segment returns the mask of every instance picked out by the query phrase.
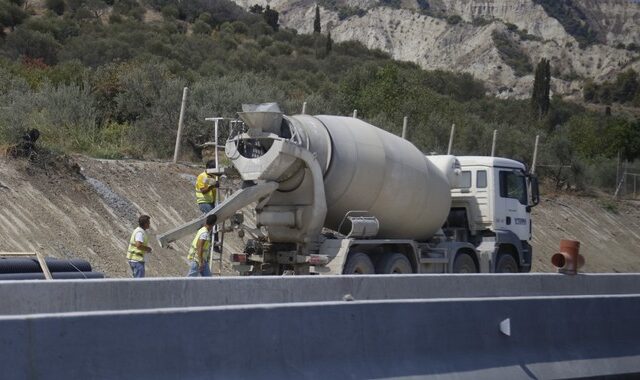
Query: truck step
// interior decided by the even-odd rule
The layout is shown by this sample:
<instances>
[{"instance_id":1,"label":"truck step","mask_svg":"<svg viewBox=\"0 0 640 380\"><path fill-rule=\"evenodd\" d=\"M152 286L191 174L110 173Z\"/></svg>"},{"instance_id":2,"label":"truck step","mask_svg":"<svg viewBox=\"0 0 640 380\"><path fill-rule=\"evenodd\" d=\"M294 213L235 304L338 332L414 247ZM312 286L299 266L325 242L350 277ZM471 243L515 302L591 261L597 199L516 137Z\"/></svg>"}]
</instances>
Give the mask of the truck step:
<instances>
[{"instance_id":1,"label":"truck step","mask_svg":"<svg viewBox=\"0 0 640 380\"><path fill-rule=\"evenodd\" d=\"M446 264L450 261L449 260L448 258L421 258L420 261L420 263L425 264Z\"/></svg>"}]
</instances>

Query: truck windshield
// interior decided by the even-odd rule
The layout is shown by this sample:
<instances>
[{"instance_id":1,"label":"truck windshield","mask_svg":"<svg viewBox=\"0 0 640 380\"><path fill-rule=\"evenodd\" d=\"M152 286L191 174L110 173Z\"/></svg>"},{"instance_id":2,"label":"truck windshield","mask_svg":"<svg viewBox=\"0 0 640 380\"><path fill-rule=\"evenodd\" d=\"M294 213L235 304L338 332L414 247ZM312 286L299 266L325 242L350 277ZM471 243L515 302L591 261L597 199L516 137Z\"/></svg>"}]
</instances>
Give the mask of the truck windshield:
<instances>
[{"instance_id":1,"label":"truck windshield","mask_svg":"<svg viewBox=\"0 0 640 380\"><path fill-rule=\"evenodd\" d=\"M499 175L500 187L500 197L516 199L523 205L527 205L526 180L525 176L521 173L513 171L500 171Z\"/></svg>"}]
</instances>

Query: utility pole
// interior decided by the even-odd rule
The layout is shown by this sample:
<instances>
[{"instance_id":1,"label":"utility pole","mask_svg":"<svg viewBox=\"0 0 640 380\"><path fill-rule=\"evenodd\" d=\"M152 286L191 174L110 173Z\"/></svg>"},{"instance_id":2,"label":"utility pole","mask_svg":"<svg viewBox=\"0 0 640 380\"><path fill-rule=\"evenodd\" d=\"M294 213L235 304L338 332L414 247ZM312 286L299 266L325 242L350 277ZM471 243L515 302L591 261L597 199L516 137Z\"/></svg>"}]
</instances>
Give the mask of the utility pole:
<instances>
[{"instance_id":1,"label":"utility pole","mask_svg":"<svg viewBox=\"0 0 640 380\"><path fill-rule=\"evenodd\" d=\"M497 138L497 130L496 128L493 132L493 136L491 152L491 157L495 157L496 142Z\"/></svg>"},{"instance_id":2,"label":"utility pole","mask_svg":"<svg viewBox=\"0 0 640 380\"><path fill-rule=\"evenodd\" d=\"M616 175L616 183L617 185L620 181L620 163L621 159L620 154L621 156L620 151L618 151L617 158ZM616 192L617 194L617 191Z\"/></svg>"},{"instance_id":3,"label":"utility pole","mask_svg":"<svg viewBox=\"0 0 640 380\"><path fill-rule=\"evenodd\" d=\"M449 155L451 154L453 141L455 130L455 124L452 124L451 130L450 133L449 145L448 146L447 155Z\"/></svg>"},{"instance_id":4,"label":"utility pole","mask_svg":"<svg viewBox=\"0 0 640 380\"><path fill-rule=\"evenodd\" d=\"M404 116L403 120L402 135L402 139L405 139L406 141L406 136L408 121L408 116Z\"/></svg>"},{"instance_id":5,"label":"utility pole","mask_svg":"<svg viewBox=\"0 0 640 380\"><path fill-rule=\"evenodd\" d=\"M626 175L627 161L625 161L624 173L620 167L618 170L619 176L620 178L615 191L613 198L615 199L617 198L624 183ZM618 157L620 158L620 154Z\"/></svg>"},{"instance_id":6,"label":"utility pole","mask_svg":"<svg viewBox=\"0 0 640 380\"><path fill-rule=\"evenodd\" d=\"M184 116L188 91L188 87L184 87L180 113L179 119L178 128L174 153L173 163L177 162L180 150L182 130L183 130Z\"/></svg>"},{"instance_id":7,"label":"utility pole","mask_svg":"<svg viewBox=\"0 0 640 380\"><path fill-rule=\"evenodd\" d=\"M219 276L222 276L222 256L224 233L224 222L223 220L221 229L217 223L214 227L213 232L218 233L222 232L220 235L220 241L216 242L212 234L211 238L209 268L212 273L214 268L213 262L215 257L218 257L219 272L217 272ZM220 170L219 159L219 155L218 151L219 147L219 122L225 118L221 117L214 117L212 118L206 118L205 121L214 121L214 156L216 171L222 174L217 176L219 182L224 175L224 172ZM216 195L214 207L217 207L220 202L221 193L222 193L220 186L216 191ZM220 252L215 252L215 244L218 243Z\"/></svg>"},{"instance_id":8,"label":"utility pole","mask_svg":"<svg viewBox=\"0 0 640 380\"><path fill-rule=\"evenodd\" d=\"M539 140L539 135L536 135L536 139L535 140L533 156L531 166L530 173L532 174L536 173L535 172L537 157L538 148Z\"/></svg>"}]
</instances>

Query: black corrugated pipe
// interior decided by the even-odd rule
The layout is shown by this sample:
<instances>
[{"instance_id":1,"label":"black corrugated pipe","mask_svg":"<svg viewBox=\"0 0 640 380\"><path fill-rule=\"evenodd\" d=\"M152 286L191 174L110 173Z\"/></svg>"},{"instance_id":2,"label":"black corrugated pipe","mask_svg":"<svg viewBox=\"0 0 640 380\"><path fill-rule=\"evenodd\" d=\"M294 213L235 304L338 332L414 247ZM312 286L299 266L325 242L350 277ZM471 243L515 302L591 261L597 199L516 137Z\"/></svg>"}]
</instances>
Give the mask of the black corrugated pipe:
<instances>
[{"instance_id":1,"label":"black corrugated pipe","mask_svg":"<svg viewBox=\"0 0 640 380\"><path fill-rule=\"evenodd\" d=\"M25 258L0 258L0 274L13 273L35 273L42 272L41 268L37 259ZM76 259L67 260L63 259L58 259L46 258L45 260L49 268L50 272L91 272L92 270L90 263L84 260Z\"/></svg>"},{"instance_id":2,"label":"black corrugated pipe","mask_svg":"<svg viewBox=\"0 0 640 380\"><path fill-rule=\"evenodd\" d=\"M104 274L100 272L53 272L52 276L54 280L75 279L95 279L104 278ZM39 279L44 280L45 278L43 273L8 273L6 274L0 274L0 281L11 280L37 280Z\"/></svg>"}]
</instances>

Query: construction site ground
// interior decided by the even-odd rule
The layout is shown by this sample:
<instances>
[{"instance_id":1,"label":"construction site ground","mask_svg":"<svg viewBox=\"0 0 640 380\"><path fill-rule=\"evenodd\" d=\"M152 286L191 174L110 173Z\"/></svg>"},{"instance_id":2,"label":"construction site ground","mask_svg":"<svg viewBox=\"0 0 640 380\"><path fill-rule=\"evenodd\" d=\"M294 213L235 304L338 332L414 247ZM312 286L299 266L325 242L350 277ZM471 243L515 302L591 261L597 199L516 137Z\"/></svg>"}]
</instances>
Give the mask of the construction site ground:
<instances>
[{"instance_id":1,"label":"construction site ground","mask_svg":"<svg viewBox=\"0 0 640 380\"><path fill-rule=\"evenodd\" d=\"M175 164L157 161L113 160L97 159L76 155L72 156L59 156L37 164L24 159L0 158L0 252L37 250L49 257L86 259L99 271L112 278L131 276L125 253L128 240L139 215L143 213L152 216L151 238L153 251L147 258L147 276L156 277L184 276L188 269L186 257L191 236L174 243L167 249L159 248L154 236L199 216L193 189L196 176L202 169L190 164ZM550 256L557 251L560 239L575 239L581 241L582 253L586 259L585 272L640 272L640 201L621 201L613 202L606 198L584 197L564 194L551 197L543 194L541 204L533 210L533 271L549 272L554 270L550 263ZM225 258L221 273L229 275L234 274L226 257L230 252L240 252L245 242L232 233L225 235Z\"/></svg>"}]
</instances>

